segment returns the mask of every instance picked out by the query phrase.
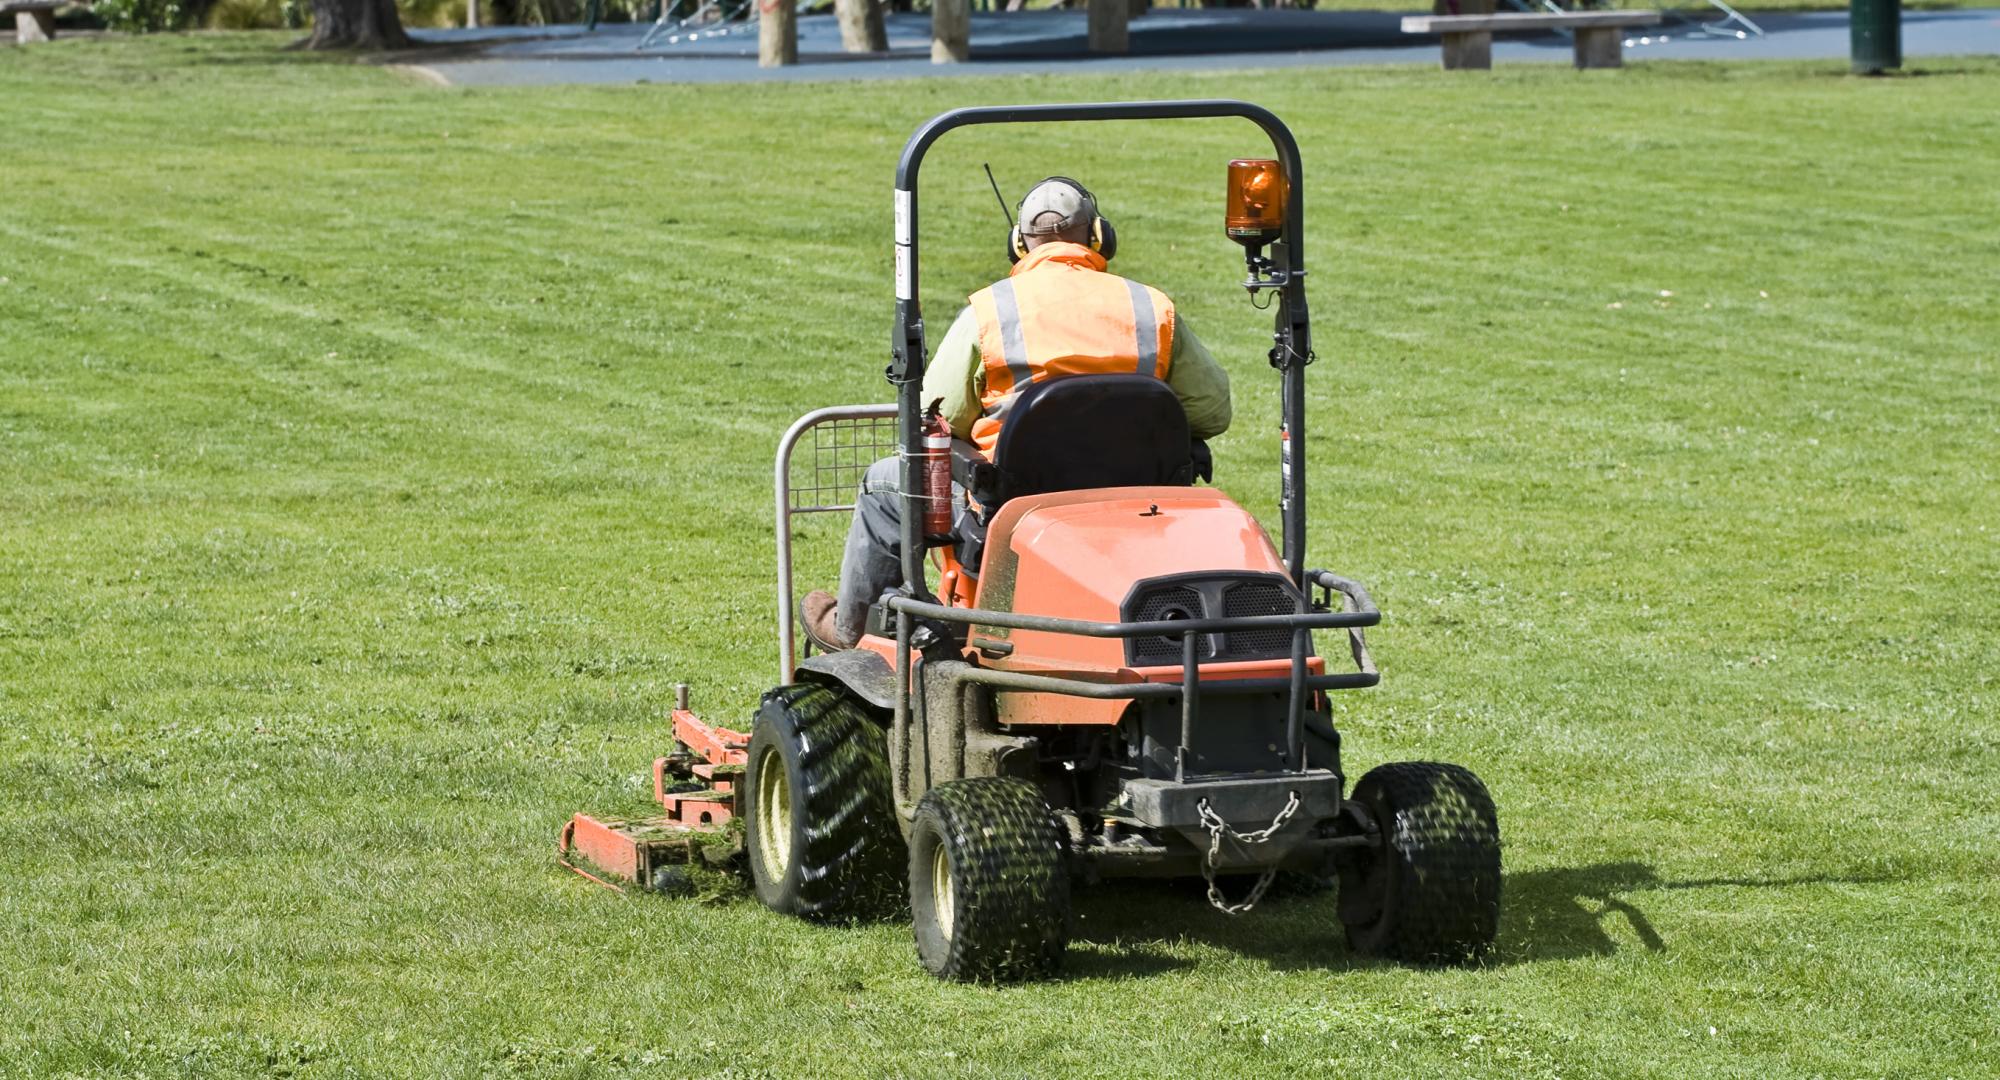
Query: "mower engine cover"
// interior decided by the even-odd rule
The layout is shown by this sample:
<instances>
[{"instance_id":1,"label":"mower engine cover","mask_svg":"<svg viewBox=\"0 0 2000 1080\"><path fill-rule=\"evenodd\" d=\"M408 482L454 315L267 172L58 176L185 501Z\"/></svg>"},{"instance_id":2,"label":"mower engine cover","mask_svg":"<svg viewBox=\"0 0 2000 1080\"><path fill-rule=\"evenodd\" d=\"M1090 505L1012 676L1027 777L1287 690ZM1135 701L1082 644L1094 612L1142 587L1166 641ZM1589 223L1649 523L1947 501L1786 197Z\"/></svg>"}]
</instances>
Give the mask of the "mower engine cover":
<instances>
[{"instance_id":1,"label":"mower engine cover","mask_svg":"<svg viewBox=\"0 0 2000 1080\"><path fill-rule=\"evenodd\" d=\"M1188 487L1138 487L1052 493L1012 500L995 516L975 607L1104 622L1284 613L1303 609L1303 600L1287 578L1282 560L1254 516L1217 491ZM989 663L1008 670L1081 673L1128 678L1157 667L1170 682L1180 679L1179 644L1169 650L1148 638L1126 640L982 627L979 636L1012 642L1010 653ZM1006 722L1115 723L1123 704L1071 698L1058 702L1050 695L1007 695L1002 702ZM1275 650L1268 643L1209 635L1201 647L1204 673L1247 675L1263 661L1285 666L1290 636ZM1063 717L1035 715L1057 707Z\"/></svg>"}]
</instances>

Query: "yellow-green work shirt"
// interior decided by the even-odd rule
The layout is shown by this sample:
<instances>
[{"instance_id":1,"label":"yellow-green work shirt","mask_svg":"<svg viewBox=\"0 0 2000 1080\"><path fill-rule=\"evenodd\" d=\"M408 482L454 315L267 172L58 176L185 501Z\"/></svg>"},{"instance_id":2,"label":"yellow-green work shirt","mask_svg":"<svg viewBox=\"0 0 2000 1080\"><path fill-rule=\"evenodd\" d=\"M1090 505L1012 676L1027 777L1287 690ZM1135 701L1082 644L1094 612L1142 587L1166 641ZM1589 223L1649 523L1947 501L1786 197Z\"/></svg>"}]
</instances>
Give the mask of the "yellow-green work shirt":
<instances>
[{"instance_id":1,"label":"yellow-green work shirt","mask_svg":"<svg viewBox=\"0 0 2000 1080\"><path fill-rule=\"evenodd\" d=\"M922 399L925 406L942 399L942 411L958 438L969 438L972 426L981 414L985 383L984 366L981 361L977 318L969 305L960 312L933 353L925 373ZM1232 411L1228 375L1195 335L1184 315L1176 310L1167 382L1184 406L1192 438L1208 439L1225 432L1231 423Z\"/></svg>"}]
</instances>

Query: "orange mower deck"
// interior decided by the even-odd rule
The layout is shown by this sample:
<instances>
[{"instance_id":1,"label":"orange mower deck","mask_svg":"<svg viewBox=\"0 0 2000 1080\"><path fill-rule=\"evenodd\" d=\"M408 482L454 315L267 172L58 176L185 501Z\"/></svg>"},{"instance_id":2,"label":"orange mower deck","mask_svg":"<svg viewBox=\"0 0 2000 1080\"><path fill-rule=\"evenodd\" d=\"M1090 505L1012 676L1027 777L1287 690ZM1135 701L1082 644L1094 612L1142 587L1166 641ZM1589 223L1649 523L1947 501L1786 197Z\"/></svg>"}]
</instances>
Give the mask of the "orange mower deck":
<instances>
[{"instance_id":1,"label":"orange mower deck","mask_svg":"<svg viewBox=\"0 0 2000 1080\"><path fill-rule=\"evenodd\" d=\"M725 836L739 809L737 783L743 772L750 735L706 723L687 708L686 685L677 686L677 706L670 715L676 750L653 762L654 797L667 812L662 816L635 820L603 819L579 812L560 830L557 848L559 863L583 877L612 889L621 889L624 882L652 886L658 871L667 866L701 862L724 865L739 853L742 845L711 839Z\"/></svg>"}]
</instances>

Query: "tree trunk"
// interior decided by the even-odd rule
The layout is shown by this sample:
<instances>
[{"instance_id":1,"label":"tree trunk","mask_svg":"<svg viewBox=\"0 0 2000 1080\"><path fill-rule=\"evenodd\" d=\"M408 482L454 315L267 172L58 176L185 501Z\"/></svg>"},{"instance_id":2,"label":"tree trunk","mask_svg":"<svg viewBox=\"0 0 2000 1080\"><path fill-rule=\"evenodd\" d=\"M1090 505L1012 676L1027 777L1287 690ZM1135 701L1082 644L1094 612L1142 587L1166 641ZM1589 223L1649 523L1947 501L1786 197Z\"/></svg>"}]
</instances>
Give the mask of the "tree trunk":
<instances>
[{"instance_id":1,"label":"tree trunk","mask_svg":"<svg viewBox=\"0 0 2000 1080\"><path fill-rule=\"evenodd\" d=\"M312 0L313 26L311 35L299 43L299 47L310 49L354 49L375 51L408 48L413 44L401 24L394 0Z\"/></svg>"},{"instance_id":2,"label":"tree trunk","mask_svg":"<svg viewBox=\"0 0 2000 1080\"><path fill-rule=\"evenodd\" d=\"M798 63L796 12L793 0L757 0L759 19L759 65L766 68L791 65Z\"/></svg>"},{"instance_id":3,"label":"tree trunk","mask_svg":"<svg viewBox=\"0 0 2000 1080\"><path fill-rule=\"evenodd\" d=\"M969 61L970 0L932 0L932 63L955 63Z\"/></svg>"},{"instance_id":4,"label":"tree trunk","mask_svg":"<svg viewBox=\"0 0 2000 1080\"><path fill-rule=\"evenodd\" d=\"M835 8L842 38L843 50L853 53L885 52L888 46L882 5L876 0L835 0Z\"/></svg>"},{"instance_id":5,"label":"tree trunk","mask_svg":"<svg viewBox=\"0 0 2000 1080\"><path fill-rule=\"evenodd\" d=\"M1093 53L1121 54L1129 51L1129 36L1128 23L1130 12L1127 0L1089 0L1087 10L1087 39L1089 51Z\"/></svg>"}]
</instances>

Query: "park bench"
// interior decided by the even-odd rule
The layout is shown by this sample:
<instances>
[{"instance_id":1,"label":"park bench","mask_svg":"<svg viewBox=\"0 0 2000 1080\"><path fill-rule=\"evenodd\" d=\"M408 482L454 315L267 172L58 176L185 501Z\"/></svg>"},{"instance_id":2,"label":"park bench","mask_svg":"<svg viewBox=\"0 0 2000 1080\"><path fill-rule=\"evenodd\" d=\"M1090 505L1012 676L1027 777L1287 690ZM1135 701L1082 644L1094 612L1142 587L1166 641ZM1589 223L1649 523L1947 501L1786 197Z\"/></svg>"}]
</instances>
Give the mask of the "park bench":
<instances>
[{"instance_id":1,"label":"park bench","mask_svg":"<svg viewBox=\"0 0 2000 1080\"><path fill-rule=\"evenodd\" d=\"M1575 12L1518 13L1403 17L1400 25L1403 33L1436 33L1442 36L1442 66L1446 69L1489 69L1491 65L1491 39L1494 32L1561 29L1574 34L1574 61L1576 68L1605 68L1622 66L1622 50L1625 30L1634 27L1656 25L1661 21L1658 11L1585 11Z\"/></svg>"},{"instance_id":2,"label":"park bench","mask_svg":"<svg viewBox=\"0 0 2000 1080\"><path fill-rule=\"evenodd\" d=\"M49 40L55 37L54 11L69 0L0 0L0 16L11 14L15 17L17 43L22 45Z\"/></svg>"}]
</instances>

